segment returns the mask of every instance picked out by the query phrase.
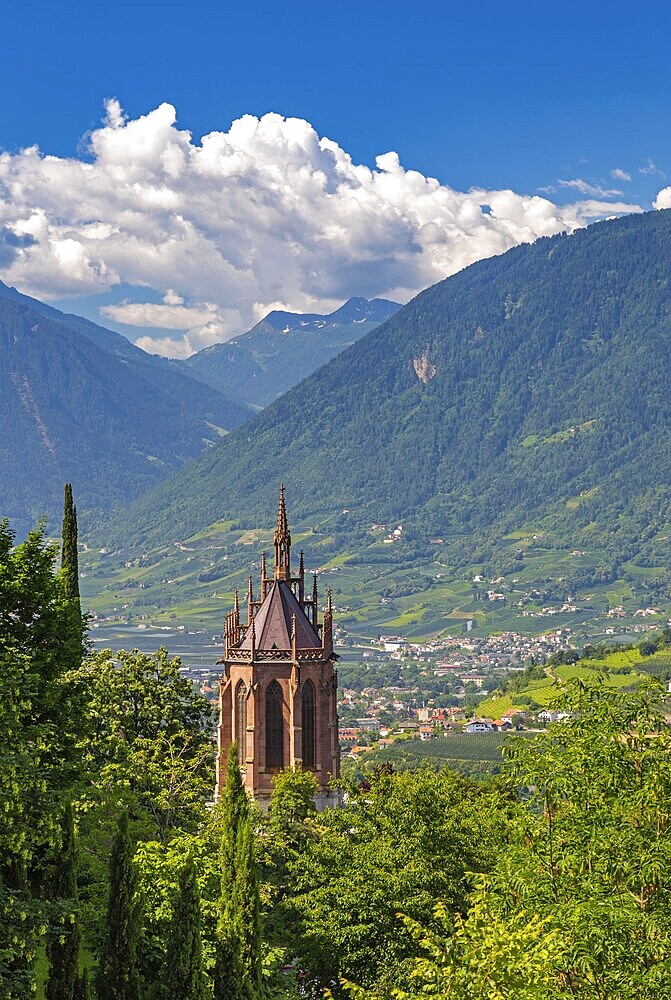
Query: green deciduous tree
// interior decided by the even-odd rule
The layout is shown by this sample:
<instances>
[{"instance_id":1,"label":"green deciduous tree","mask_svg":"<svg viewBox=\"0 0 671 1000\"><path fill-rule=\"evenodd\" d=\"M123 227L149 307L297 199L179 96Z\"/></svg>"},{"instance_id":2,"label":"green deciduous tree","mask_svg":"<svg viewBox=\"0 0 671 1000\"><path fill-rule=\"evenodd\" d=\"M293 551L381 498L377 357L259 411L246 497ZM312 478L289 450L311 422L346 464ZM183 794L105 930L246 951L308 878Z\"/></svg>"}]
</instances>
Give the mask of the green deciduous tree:
<instances>
[{"instance_id":1,"label":"green deciduous tree","mask_svg":"<svg viewBox=\"0 0 671 1000\"><path fill-rule=\"evenodd\" d=\"M651 1000L671 977L671 825L668 806L671 796L671 733L662 713L663 692L659 684L646 682L636 693L615 691L602 684L587 685L574 681L562 704L571 715L532 741L516 741L509 755L513 781L534 791L492 876L491 900L502 913L523 909L561 933L562 956L555 966L557 996Z\"/></svg>"},{"instance_id":2,"label":"green deciduous tree","mask_svg":"<svg viewBox=\"0 0 671 1000\"><path fill-rule=\"evenodd\" d=\"M59 576L54 573L55 548L46 543L42 531L34 531L18 546L5 520L0 522L0 816L0 994L27 997L33 980L32 969L37 935L48 918L45 906L48 895L45 859L50 847L59 840L61 807L82 777L80 745L83 726L81 696L69 670L83 651L82 617L74 619Z\"/></svg>"},{"instance_id":3,"label":"green deciduous tree","mask_svg":"<svg viewBox=\"0 0 671 1000\"><path fill-rule=\"evenodd\" d=\"M406 917L400 918L417 945L421 954L407 964L397 986L377 992L346 982L345 989L351 1000L417 1000L423 997L443 997L452 1000L542 1000L557 996L553 991L553 962L557 961L561 951L560 936L557 930L550 931L546 922L519 912L506 921L489 904L485 880L480 880L479 887L471 898L468 916L450 916L442 904L437 905L435 913L437 926L430 929Z\"/></svg>"},{"instance_id":4,"label":"green deciduous tree","mask_svg":"<svg viewBox=\"0 0 671 1000\"><path fill-rule=\"evenodd\" d=\"M502 1000L650 1000L666 994L671 977L671 825L668 806L671 795L671 732L662 715L662 688L645 683L637 693L613 691L600 683L589 685L573 682L571 691L561 701L569 716L532 740L515 740L510 748L508 768L513 784L526 791L518 808L511 811L507 839L490 874L475 889L467 915L445 923L442 931L411 925L424 951L401 978L397 988L379 993L400 1000L428 995L470 1000L484 996ZM366 991L354 988L351 995L363 997Z\"/></svg>"},{"instance_id":5,"label":"green deciduous tree","mask_svg":"<svg viewBox=\"0 0 671 1000\"><path fill-rule=\"evenodd\" d=\"M349 791L345 808L325 812L314 821L315 835L289 863L290 882L277 907L283 909L283 927L293 929L289 943L304 969L322 983L329 983L343 976L367 987L383 983L396 984L402 964L417 954L416 942L398 917L399 911L428 927L438 929L433 913L437 901L442 900L450 914L464 909L470 884L467 873L487 870L494 862L505 827L505 804L498 793L452 773L423 770L416 773L381 775L373 780L368 791Z\"/></svg>"},{"instance_id":6,"label":"green deciduous tree","mask_svg":"<svg viewBox=\"0 0 671 1000\"><path fill-rule=\"evenodd\" d=\"M87 658L78 674L78 681L87 695L89 714L88 739L82 753L89 779L82 793L80 833L88 848L82 857L81 902L93 941L100 940L104 932L104 913L109 849L119 811L126 809L135 839L166 844L178 833L196 832L207 819L206 802L212 797L214 748L211 736L212 709L190 680L180 674L180 661L162 648L154 654L101 651Z\"/></svg>"},{"instance_id":7,"label":"green deciduous tree","mask_svg":"<svg viewBox=\"0 0 671 1000\"><path fill-rule=\"evenodd\" d=\"M270 824L275 831L292 843L298 843L306 836L305 821L316 813L315 798L318 792L318 784L312 772L298 768L282 770L273 781L273 789L270 808Z\"/></svg>"},{"instance_id":8,"label":"green deciduous tree","mask_svg":"<svg viewBox=\"0 0 671 1000\"><path fill-rule=\"evenodd\" d=\"M176 902L180 895L180 881L183 877L186 863L191 859L194 865L198 886L203 963L206 973L213 969L219 918L220 874L219 851L219 834L213 829L215 821L212 815L200 833L175 833L167 844L156 841L141 841L137 843L134 859L145 903L140 960L145 1000L157 1000L168 955L168 946Z\"/></svg>"},{"instance_id":9,"label":"green deciduous tree","mask_svg":"<svg viewBox=\"0 0 671 1000\"><path fill-rule=\"evenodd\" d=\"M87 766L92 777L89 807L111 803L114 812L123 801L142 828L144 839L168 840L173 829L197 829L205 817L205 803L212 795L212 767L214 752L211 736L212 711L209 704L190 680L180 674L181 660L170 657L164 647L153 654L120 651L114 655L109 651L94 652L83 664L79 677L87 695L91 727L86 753Z\"/></svg>"},{"instance_id":10,"label":"green deciduous tree","mask_svg":"<svg viewBox=\"0 0 671 1000\"><path fill-rule=\"evenodd\" d=\"M141 921L141 906L138 896L138 883L136 870L133 861L133 844L129 834L128 817L124 811L119 819L118 830L112 850L109 873L109 890L107 914L107 934L101 958L97 989L100 1000L140 1000L141 996L138 963L138 950Z\"/></svg>"}]
</instances>

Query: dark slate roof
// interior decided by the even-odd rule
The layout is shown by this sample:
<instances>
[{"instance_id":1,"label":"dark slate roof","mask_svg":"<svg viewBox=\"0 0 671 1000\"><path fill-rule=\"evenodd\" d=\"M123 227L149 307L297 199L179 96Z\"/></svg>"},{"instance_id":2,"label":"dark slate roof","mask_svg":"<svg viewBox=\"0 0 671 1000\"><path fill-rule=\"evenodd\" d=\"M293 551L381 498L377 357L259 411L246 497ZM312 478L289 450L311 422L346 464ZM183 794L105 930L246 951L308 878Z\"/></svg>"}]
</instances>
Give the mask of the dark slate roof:
<instances>
[{"instance_id":1,"label":"dark slate roof","mask_svg":"<svg viewBox=\"0 0 671 1000\"><path fill-rule=\"evenodd\" d=\"M255 626L255 644L257 649L268 650L275 648L285 650L291 649L292 614L296 615L297 648L304 649L321 647L321 640L313 628L287 582L283 580L274 580L254 620ZM240 646L244 649L251 649L251 636L249 631Z\"/></svg>"}]
</instances>

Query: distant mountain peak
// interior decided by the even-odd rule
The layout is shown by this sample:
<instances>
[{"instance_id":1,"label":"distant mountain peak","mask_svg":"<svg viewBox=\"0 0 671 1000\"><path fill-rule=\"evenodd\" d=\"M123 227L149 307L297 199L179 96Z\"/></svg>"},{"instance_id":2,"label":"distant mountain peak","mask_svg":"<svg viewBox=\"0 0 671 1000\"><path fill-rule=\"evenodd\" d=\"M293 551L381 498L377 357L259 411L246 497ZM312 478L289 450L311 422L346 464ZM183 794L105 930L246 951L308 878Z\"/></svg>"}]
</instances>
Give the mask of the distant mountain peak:
<instances>
[{"instance_id":1,"label":"distant mountain peak","mask_svg":"<svg viewBox=\"0 0 671 1000\"><path fill-rule=\"evenodd\" d=\"M227 342L211 346L188 359L186 363L204 381L255 406L266 405L396 313L402 306L389 300L352 297L332 313L324 315L273 310L247 332Z\"/></svg>"}]
</instances>

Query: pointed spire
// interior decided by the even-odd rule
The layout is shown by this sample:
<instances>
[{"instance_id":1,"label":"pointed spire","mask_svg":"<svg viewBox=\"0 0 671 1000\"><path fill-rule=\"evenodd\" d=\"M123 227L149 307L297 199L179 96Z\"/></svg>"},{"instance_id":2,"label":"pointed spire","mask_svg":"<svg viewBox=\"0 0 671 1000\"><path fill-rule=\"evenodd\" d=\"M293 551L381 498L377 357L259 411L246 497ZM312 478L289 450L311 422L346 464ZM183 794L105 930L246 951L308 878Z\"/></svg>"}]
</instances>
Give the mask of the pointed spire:
<instances>
[{"instance_id":1,"label":"pointed spire","mask_svg":"<svg viewBox=\"0 0 671 1000\"><path fill-rule=\"evenodd\" d=\"M276 536L281 533L281 535L288 534L288 525L286 512L285 499L284 484L280 483L280 490L278 510Z\"/></svg>"},{"instance_id":2,"label":"pointed spire","mask_svg":"<svg viewBox=\"0 0 671 1000\"><path fill-rule=\"evenodd\" d=\"M234 606L232 614L232 632L231 641L233 645L237 644L240 639L240 617L239 596L237 588L234 593Z\"/></svg>"},{"instance_id":3,"label":"pointed spire","mask_svg":"<svg viewBox=\"0 0 671 1000\"><path fill-rule=\"evenodd\" d=\"M317 573L313 573L313 587L312 604L313 606L312 611L313 619L312 623L315 628L317 624L318 612L318 596Z\"/></svg>"},{"instance_id":4,"label":"pointed spire","mask_svg":"<svg viewBox=\"0 0 671 1000\"><path fill-rule=\"evenodd\" d=\"M275 579L291 580L290 562L291 535L289 531L285 505L284 486L281 483L278 509L277 524L274 536L275 558Z\"/></svg>"},{"instance_id":5,"label":"pointed spire","mask_svg":"<svg viewBox=\"0 0 671 1000\"><path fill-rule=\"evenodd\" d=\"M248 622L252 622L251 621L253 614L253 583L251 573L248 578L247 600L248 608Z\"/></svg>"},{"instance_id":6,"label":"pointed spire","mask_svg":"<svg viewBox=\"0 0 671 1000\"><path fill-rule=\"evenodd\" d=\"M299 568L299 600L302 606L304 601L305 593L305 586L304 588L305 577L304 554L302 550L300 551Z\"/></svg>"},{"instance_id":7,"label":"pointed spire","mask_svg":"<svg viewBox=\"0 0 671 1000\"><path fill-rule=\"evenodd\" d=\"M253 662L255 655L255 650L256 638L254 617L251 613L249 621L250 646L251 652L251 658Z\"/></svg>"},{"instance_id":8,"label":"pointed spire","mask_svg":"<svg viewBox=\"0 0 671 1000\"><path fill-rule=\"evenodd\" d=\"M229 612L225 618L224 647L224 657L228 656L229 648L231 644L232 639L231 624L231 613Z\"/></svg>"},{"instance_id":9,"label":"pointed spire","mask_svg":"<svg viewBox=\"0 0 671 1000\"><path fill-rule=\"evenodd\" d=\"M261 556L261 581L260 598L262 602L265 600L266 592L266 556L265 551L262 551Z\"/></svg>"},{"instance_id":10,"label":"pointed spire","mask_svg":"<svg viewBox=\"0 0 671 1000\"><path fill-rule=\"evenodd\" d=\"M296 660L297 654L297 625L296 614L292 612L291 639L292 660Z\"/></svg>"},{"instance_id":11,"label":"pointed spire","mask_svg":"<svg viewBox=\"0 0 671 1000\"><path fill-rule=\"evenodd\" d=\"M322 636L322 647L327 652L331 652L333 648L332 625L333 627L332 616L332 599L330 588L327 592L327 601L323 619Z\"/></svg>"}]
</instances>

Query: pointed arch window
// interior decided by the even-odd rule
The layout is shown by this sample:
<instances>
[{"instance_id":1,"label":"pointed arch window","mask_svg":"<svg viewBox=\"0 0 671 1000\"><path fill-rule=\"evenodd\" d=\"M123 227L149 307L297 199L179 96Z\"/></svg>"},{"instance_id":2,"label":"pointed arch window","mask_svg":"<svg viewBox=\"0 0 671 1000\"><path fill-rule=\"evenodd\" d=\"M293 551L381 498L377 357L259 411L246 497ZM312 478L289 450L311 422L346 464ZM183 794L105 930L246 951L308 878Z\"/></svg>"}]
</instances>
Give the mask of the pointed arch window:
<instances>
[{"instance_id":1,"label":"pointed arch window","mask_svg":"<svg viewBox=\"0 0 671 1000\"><path fill-rule=\"evenodd\" d=\"M304 767L315 768L316 748L315 689L312 681L308 680L303 685L301 697L302 727L302 757Z\"/></svg>"},{"instance_id":2,"label":"pointed arch window","mask_svg":"<svg viewBox=\"0 0 671 1000\"><path fill-rule=\"evenodd\" d=\"M235 725L236 741L238 749L238 760L241 767L245 767L246 755L247 706L247 689L242 679L238 684L236 690L236 714Z\"/></svg>"},{"instance_id":3,"label":"pointed arch window","mask_svg":"<svg viewBox=\"0 0 671 1000\"><path fill-rule=\"evenodd\" d=\"M284 730L282 689L277 681L273 680L268 687L266 693L266 767L271 768L282 768L284 763Z\"/></svg>"}]
</instances>

